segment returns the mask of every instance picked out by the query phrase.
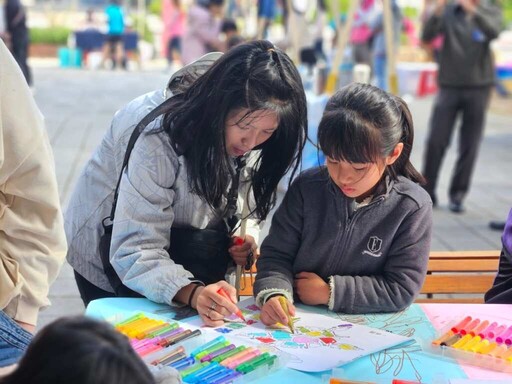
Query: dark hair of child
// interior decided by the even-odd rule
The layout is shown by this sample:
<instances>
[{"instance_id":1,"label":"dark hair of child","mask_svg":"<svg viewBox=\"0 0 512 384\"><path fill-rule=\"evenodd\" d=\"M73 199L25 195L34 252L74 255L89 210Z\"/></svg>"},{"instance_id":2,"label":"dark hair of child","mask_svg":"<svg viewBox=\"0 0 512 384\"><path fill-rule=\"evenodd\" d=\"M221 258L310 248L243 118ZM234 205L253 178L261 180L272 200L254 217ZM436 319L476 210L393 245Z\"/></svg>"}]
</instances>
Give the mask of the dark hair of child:
<instances>
[{"instance_id":1,"label":"dark hair of child","mask_svg":"<svg viewBox=\"0 0 512 384\"><path fill-rule=\"evenodd\" d=\"M59 319L50 324L37 333L15 371L0 380L0 384L154 384L155 382L149 370L135 352L129 343L127 338L107 323L85 317L69 317Z\"/></svg>"},{"instance_id":2,"label":"dark hair of child","mask_svg":"<svg viewBox=\"0 0 512 384\"><path fill-rule=\"evenodd\" d=\"M401 175L417 183L423 184L425 180L410 162L410 156L413 144L414 134L412 115L405 102L400 98L371 85L358 83L353 83L339 90L327 103L323 117L318 130L318 144L325 155L335 160L353 163L375 163L391 154L398 143L403 142L403 149L399 158L391 165L386 168L386 173L394 180Z\"/></svg>"}]
</instances>

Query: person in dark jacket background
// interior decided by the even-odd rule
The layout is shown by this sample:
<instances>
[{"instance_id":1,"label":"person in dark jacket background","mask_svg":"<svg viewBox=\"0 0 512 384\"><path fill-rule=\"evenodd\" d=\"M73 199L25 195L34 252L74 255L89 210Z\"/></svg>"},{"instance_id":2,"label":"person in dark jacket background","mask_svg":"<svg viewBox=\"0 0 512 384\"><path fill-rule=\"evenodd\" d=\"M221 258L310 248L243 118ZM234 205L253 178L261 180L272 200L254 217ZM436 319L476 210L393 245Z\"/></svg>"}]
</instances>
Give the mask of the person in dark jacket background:
<instances>
[{"instance_id":1,"label":"person in dark jacket background","mask_svg":"<svg viewBox=\"0 0 512 384\"><path fill-rule=\"evenodd\" d=\"M427 44L441 34L444 38L444 43L439 56L439 68L438 81L440 90L434 105L430 121L430 126L425 155L423 173L427 181L425 188L430 195L435 206L437 202L436 189L439 171L453 132L457 115L462 114L462 121L460 130L458 156L449 189L449 209L456 213L464 212L463 201L468 191L481 140L492 87L495 80L494 66L490 44L498 35L501 29L502 21L501 9L485 0L456 0L448 4L446 0L438 0L436 10L426 22L422 34L422 41Z\"/></svg>"},{"instance_id":2,"label":"person in dark jacket background","mask_svg":"<svg viewBox=\"0 0 512 384\"><path fill-rule=\"evenodd\" d=\"M29 35L26 23L26 12L20 0L6 0L5 7L5 15L7 27L7 31L10 37L10 49L16 61L20 67L29 86L32 86L32 77L30 68L27 64L29 43Z\"/></svg>"}]
</instances>

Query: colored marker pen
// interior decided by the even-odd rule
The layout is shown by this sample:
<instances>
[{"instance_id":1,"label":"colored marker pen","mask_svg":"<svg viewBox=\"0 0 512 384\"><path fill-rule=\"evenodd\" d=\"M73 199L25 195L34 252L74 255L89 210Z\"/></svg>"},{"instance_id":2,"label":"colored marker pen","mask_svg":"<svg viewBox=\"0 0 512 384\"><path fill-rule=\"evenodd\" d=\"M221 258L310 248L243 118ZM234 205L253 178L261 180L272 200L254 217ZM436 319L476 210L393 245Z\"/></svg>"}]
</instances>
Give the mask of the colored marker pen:
<instances>
[{"instance_id":1,"label":"colored marker pen","mask_svg":"<svg viewBox=\"0 0 512 384\"><path fill-rule=\"evenodd\" d=\"M218 371L221 366L219 364L215 363L211 363L209 364L208 364L203 368L189 375L188 376L187 381L190 382L195 382L196 380L209 374L209 373Z\"/></svg>"},{"instance_id":2,"label":"colored marker pen","mask_svg":"<svg viewBox=\"0 0 512 384\"><path fill-rule=\"evenodd\" d=\"M461 329L459 333L464 336L465 335L470 331L474 329L480 322L480 319L475 319L469 323L466 327L462 328Z\"/></svg>"},{"instance_id":3,"label":"colored marker pen","mask_svg":"<svg viewBox=\"0 0 512 384\"><path fill-rule=\"evenodd\" d=\"M184 353L185 351L183 346L180 346L165 354L160 357L152 362L150 363L154 365L155 365L167 359L180 353Z\"/></svg>"},{"instance_id":4,"label":"colored marker pen","mask_svg":"<svg viewBox=\"0 0 512 384\"><path fill-rule=\"evenodd\" d=\"M478 334L482 339L486 338L486 335L490 332L494 330L498 325L498 323L496 322L492 322L487 328L483 330Z\"/></svg>"},{"instance_id":5,"label":"colored marker pen","mask_svg":"<svg viewBox=\"0 0 512 384\"><path fill-rule=\"evenodd\" d=\"M456 334L451 330L450 330L437 339L433 340L432 343L434 345L446 345L444 344L440 344L448 340L453 336Z\"/></svg>"},{"instance_id":6,"label":"colored marker pen","mask_svg":"<svg viewBox=\"0 0 512 384\"><path fill-rule=\"evenodd\" d=\"M206 374L199 376L198 379L200 379L200 382L209 382L214 381L227 373L232 373L233 371L226 368L222 366L218 366L218 368Z\"/></svg>"},{"instance_id":7,"label":"colored marker pen","mask_svg":"<svg viewBox=\"0 0 512 384\"><path fill-rule=\"evenodd\" d=\"M178 370L179 370L194 364L195 362L195 360L191 357L187 357L183 359L169 365L169 366Z\"/></svg>"},{"instance_id":8,"label":"colored marker pen","mask_svg":"<svg viewBox=\"0 0 512 384\"><path fill-rule=\"evenodd\" d=\"M485 339L483 340L482 340L475 345L473 346L468 350L472 351L470 352L481 353L480 351L486 349L490 344L491 343L487 340ZM479 335L478 337L480 337Z\"/></svg>"},{"instance_id":9,"label":"colored marker pen","mask_svg":"<svg viewBox=\"0 0 512 384\"><path fill-rule=\"evenodd\" d=\"M170 341L169 344L170 345L174 345L187 339L201 335L201 330L197 329L193 331L188 330L183 333L182 335L178 336Z\"/></svg>"},{"instance_id":10,"label":"colored marker pen","mask_svg":"<svg viewBox=\"0 0 512 384\"><path fill-rule=\"evenodd\" d=\"M180 374L182 378L186 378L189 375L209 365L209 363L205 362L206 363L202 363L196 364L191 367L181 371Z\"/></svg>"},{"instance_id":11,"label":"colored marker pen","mask_svg":"<svg viewBox=\"0 0 512 384\"><path fill-rule=\"evenodd\" d=\"M200 358L200 362L209 361L210 361L216 357L221 355L224 354L224 353L235 349L235 345L231 344L212 352L207 355L203 356L205 357Z\"/></svg>"},{"instance_id":12,"label":"colored marker pen","mask_svg":"<svg viewBox=\"0 0 512 384\"><path fill-rule=\"evenodd\" d=\"M226 340L225 341L217 343L210 347L206 349L199 353L195 356L194 357L199 360L203 357L208 355L213 352L226 346L230 344L230 342Z\"/></svg>"},{"instance_id":13,"label":"colored marker pen","mask_svg":"<svg viewBox=\"0 0 512 384\"><path fill-rule=\"evenodd\" d=\"M497 358L501 358L507 351L507 346L504 344L498 344L497 347L496 347L487 354L489 355Z\"/></svg>"},{"instance_id":14,"label":"colored marker pen","mask_svg":"<svg viewBox=\"0 0 512 384\"><path fill-rule=\"evenodd\" d=\"M243 346L239 346L233 350L222 354L212 359L212 362L217 362L219 363L224 360L239 353L245 349L247 347Z\"/></svg>"},{"instance_id":15,"label":"colored marker pen","mask_svg":"<svg viewBox=\"0 0 512 384\"><path fill-rule=\"evenodd\" d=\"M230 369L234 369L238 366L248 361L261 354L261 351L258 349L256 349L239 358L234 360L225 366L226 366Z\"/></svg>"},{"instance_id":16,"label":"colored marker pen","mask_svg":"<svg viewBox=\"0 0 512 384\"><path fill-rule=\"evenodd\" d=\"M225 298L231 302L231 303L236 304L231 298L224 288L223 289L222 287L217 290L217 293ZM237 306L237 312L236 310L235 315L245 322L246 322L246 320L241 311Z\"/></svg>"},{"instance_id":17,"label":"colored marker pen","mask_svg":"<svg viewBox=\"0 0 512 384\"><path fill-rule=\"evenodd\" d=\"M451 346L454 348L461 348L468 342L472 339L472 336L470 335L466 335L463 337L458 341Z\"/></svg>"},{"instance_id":18,"label":"colored marker pen","mask_svg":"<svg viewBox=\"0 0 512 384\"><path fill-rule=\"evenodd\" d=\"M160 328L150 333L148 333L147 337L154 337L159 336L166 333L176 329L179 327L177 323L173 323L171 324L166 324L164 325Z\"/></svg>"},{"instance_id":19,"label":"colored marker pen","mask_svg":"<svg viewBox=\"0 0 512 384\"><path fill-rule=\"evenodd\" d=\"M146 316L142 313L138 313L120 322L115 325L115 328L128 324L144 317Z\"/></svg>"},{"instance_id":20,"label":"colored marker pen","mask_svg":"<svg viewBox=\"0 0 512 384\"><path fill-rule=\"evenodd\" d=\"M457 333L467 325L471 322L472 318L471 316L466 316L463 320L451 328L451 330L453 333Z\"/></svg>"},{"instance_id":21,"label":"colored marker pen","mask_svg":"<svg viewBox=\"0 0 512 384\"><path fill-rule=\"evenodd\" d=\"M470 334L473 336L475 336L477 335L488 326L489 322L488 320L484 320L477 326L469 332L467 333Z\"/></svg>"},{"instance_id":22,"label":"colored marker pen","mask_svg":"<svg viewBox=\"0 0 512 384\"><path fill-rule=\"evenodd\" d=\"M256 349L252 347L248 347L242 351L241 352L226 359L221 362L220 364L226 366L232 362L238 359L239 359L255 350Z\"/></svg>"},{"instance_id":23,"label":"colored marker pen","mask_svg":"<svg viewBox=\"0 0 512 384\"><path fill-rule=\"evenodd\" d=\"M263 361L271 355L267 352L265 352L262 354L257 356L246 362L241 364L235 368L238 371L244 373L243 370L248 367L254 365L259 363L257 362Z\"/></svg>"},{"instance_id":24,"label":"colored marker pen","mask_svg":"<svg viewBox=\"0 0 512 384\"><path fill-rule=\"evenodd\" d=\"M251 372L255 370L259 367L265 365L272 366L277 358L277 356L275 355L270 355L265 358L254 363L255 364L250 364L241 371L240 372L244 374L250 373Z\"/></svg>"},{"instance_id":25,"label":"colored marker pen","mask_svg":"<svg viewBox=\"0 0 512 384\"><path fill-rule=\"evenodd\" d=\"M226 340L225 337L221 335L221 336L218 337L208 342L203 345L198 347L191 352L191 356L195 357L198 354L204 350L210 347L219 342L225 341Z\"/></svg>"},{"instance_id":26,"label":"colored marker pen","mask_svg":"<svg viewBox=\"0 0 512 384\"><path fill-rule=\"evenodd\" d=\"M501 334L495 338L497 343L502 343L506 342L506 339L510 338L510 337L512 334L512 326L511 326ZM510 340L509 343L510 345Z\"/></svg>"},{"instance_id":27,"label":"colored marker pen","mask_svg":"<svg viewBox=\"0 0 512 384\"><path fill-rule=\"evenodd\" d=\"M494 330L487 333L486 338L490 340L492 340L494 339L506 330L506 326L505 325L501 325Z\"/></svg>"},{"instance_id":28,"label":"colored marker pen","mask_svg":"<svg viewBox=\"0 0 512 384\"><path fill-rule=\"evenodd\" d=\"M478 344L481 340L482 339L478 336L475 336L469 341L460 348L463 350L469 350L474 346Z\"/></svg>"},{"instance_id":29,"label":"colored marker pen","mask_svg":"<svg viewBox=\"0 0 512 384\"><path fill-rule=\"evenodd\" d=\"M284 296L279 296L278 299L281 306L287 317L287 324L292 334L294 333L294 329L293 320L291 317L289 312L288 301Z\"/></svg>"},{"instance_id":30,"label":"colored marker pen","mask_svg":"<svg viewBox=\"0 0 512 384\"><path fill-rule=\"evenodd\" d=\"M182 359L187 357L187 354L185 353L181 353L177 354L164 360L160 361L160 364L165 365L169 365L174 363Z\"/></svg>"},{"instance_id":31,"label":"colored marker pen","mask_svg":"<svg viewBox=\"0 0 512 384\"><path fill-rule=\"evenodd\" d=\"M462 335L458 333L452 336L448 339L440 343L441 346L446 346L450 347L452 346L456 343L461 340L462 336Z\"/></svg>"}]
</instances>

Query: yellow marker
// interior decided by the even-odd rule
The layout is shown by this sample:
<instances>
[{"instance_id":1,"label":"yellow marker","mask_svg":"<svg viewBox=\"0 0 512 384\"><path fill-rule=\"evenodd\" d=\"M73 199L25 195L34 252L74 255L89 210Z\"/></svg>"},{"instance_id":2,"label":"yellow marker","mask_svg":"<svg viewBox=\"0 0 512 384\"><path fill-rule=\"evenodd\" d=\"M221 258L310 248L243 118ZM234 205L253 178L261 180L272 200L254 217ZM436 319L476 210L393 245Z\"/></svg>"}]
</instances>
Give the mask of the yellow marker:
<instances>
[{"instance_id":1,"label":"yellow marker","mask_svg":"<svg viewBox=\"0 0 512 384\"><path fill-rule=\"evenodd\" d=\"M291 333L294 333L293 319L292 318L290 315L288 308L288 304L287 299L283 296L279 296L278 299L280 304L286 315L288 319L288 323L287 324L290 329Z\"/></svg>"},{"instance_id":2,"label":"yellow marker","mask_svg":"<svg viewBox=\"0 0 512 384\"><path fill-rule=\"evenodd\" d=\"M494 357L497 358L501 358L507 351L507 346L504 344L502 344L492 350L489 354L489 355Z\"/></svg>"},{"instance_id":3,"label":"yellow marker","mask_svg":"<svg viewBox=\"0 0 512 384\"><path fill-rule=\"evenodd\" d=\"M461 349L464 350L468 351L469 350L476 345L481 341L481 337L479 336L475 336L463 346L462 347Z\"/></svg>"},{"instance_id":4,"label":"yellow marker","mask_svg":"<svg viewBox=\"0 0 512 384\"><path fill-rule=\"evenodd\" d=\"M490 342L489 341L484 339L485 340L482 340L471 348L470 349L471 352L480 353L482 353L482 351L488 348L490 344Z\"/></svg>"},{"instance_id":5,"label":"yellow marker","mask_svg":"<svg viewBox=\"0 0 512 384\"><path fill-rule=\"evenodd\" d=\"M457 348L460 349L468 342L473 338L471 335L466 335L454 344L452 346L453 348Z\"/></svg>"}]
</instances>

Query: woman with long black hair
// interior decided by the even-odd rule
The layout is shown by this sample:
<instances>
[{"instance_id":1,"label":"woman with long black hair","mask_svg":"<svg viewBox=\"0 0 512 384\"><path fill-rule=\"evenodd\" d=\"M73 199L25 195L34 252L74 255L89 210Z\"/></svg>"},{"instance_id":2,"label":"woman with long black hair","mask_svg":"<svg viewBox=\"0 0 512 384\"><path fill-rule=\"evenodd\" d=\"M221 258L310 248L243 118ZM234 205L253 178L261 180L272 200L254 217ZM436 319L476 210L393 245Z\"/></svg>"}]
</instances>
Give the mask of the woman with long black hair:
<instances>
[{"instance_id":1,"label":"woman with long black hair","mask_svg":"<svg viewBox=\"0 0 512 384\"><path fill-rule=\"evenodd\" d=\"M287 171L295 172L300 164L301 154L307 135L306 100L299 74L287 55L267 41L256 41L238 46L222 56L203 74L193 81L194 65L187 67L172 79L173 96L165 99L164 92L158 91L139 97L115 115L111 128L83 171L66 213L66 228L69 245L68 260L74 269L78 287L85 304L96 298L131 295L132 291L156 302L171 304L187 304L196 309L207 325L220 325L223 318L236 310L232 303L216 292L223 287L234 299L234 288L222 280L230 263L245 265L248 257L257 247L254 238L246 236L244 245L232 245L230 239L241 218L242 196L250 217L263 221L274 205L278 182ZM113 222L109 261L101 258L98 248L104 248L105 233L102 220L109 217ZM136 124L142 120L135 129L142 132L134 144L127 166L123 166L128 141ZM121 174L118 193L115 185ZM112 266L114 274L108 272Z\"/></svg>"}]
</instances>

